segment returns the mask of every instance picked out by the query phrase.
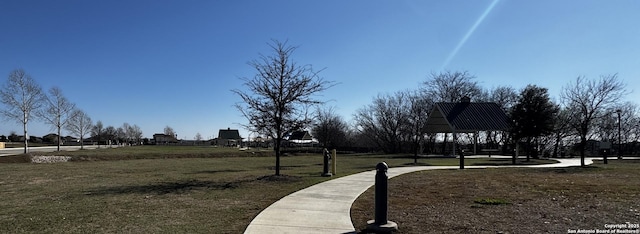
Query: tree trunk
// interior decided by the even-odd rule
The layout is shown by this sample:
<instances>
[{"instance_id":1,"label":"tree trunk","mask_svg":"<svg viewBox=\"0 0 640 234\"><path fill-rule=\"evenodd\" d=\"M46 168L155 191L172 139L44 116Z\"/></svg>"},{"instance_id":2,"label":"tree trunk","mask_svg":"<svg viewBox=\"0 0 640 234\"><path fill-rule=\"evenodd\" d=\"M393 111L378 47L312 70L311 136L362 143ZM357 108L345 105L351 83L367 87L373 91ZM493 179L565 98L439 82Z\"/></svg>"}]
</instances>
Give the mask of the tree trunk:
<instances>
[{"instance_id":1,"label":"tree trunk","mask_svg":"<svg viewBox=\"0 0 640 234\"><path fill-rule=\"evenodd\" d=\"M58 127L57 136L58 134L57 139L58 137L57 144L57 151L60 151L61 139L61 131L60 127Z\"/></svg>"},{"instance_id":2,"label":"tree trunk","mask_svg":"<svg viewBox=\"0 0 640 234\"><path fill-rule=\"evenodd\" d=\"M529 136L527 139L527 144L525 148L527 153L526 154L526 161L529 162L530 162L531 153L532 151L531 143L531 139Z\"/></svg>"},{"instance_id":3,"label":"tree trunk","mask_svg":"<svg viewBox=\"0 0 640 234\"><path fill-rule=\"evenodd\" d=\"M27 121L23 122L23 127L24 133L23 131L24 135L23 133L24 139L24 154L27 154L28 152L28 143L27 128L27 124L26 122Z\"/></svg>"},{"instance_id":4,"label":"tree trunk","mask_svg":"<svg viewBox=\"0 0 640 234\"><path fill-rule=\"evenodd\" d=\"M446 147L448 138L448 134L446 133L444 133L444 137L442 149L442 154L445 155L446 153Z\"/></svg>"},{"instance_id":5,"label":"tree trunk","mask_svg":"<svg viewBox=\"0 0 640 234\"><path fill-rule=\"evenodd\" d=\"M560 135L559 133L556 133L556 141L554 147L554 151L553 155L554 157L558 157L558 153L560 141L561 140Z\"/></svg>"},{"instance_id":6,"label":"tree trunk","mask_svg":"<svg viewBox=\"0 0 640 234\"><path fill-rule=\"evenodd\" d=\"M282 133L282 129L281 122L277 121L276 122L276 133L275 144L274 148L276 156L275 175L278 176L280 175L280 161L281 151Z\"/></svg>"},{"instance_id":7,"label":"tree trunk","mask_svg":"<svg viewBox=\"0 0 640 234\"><path fill-rule=\"evenodd\" d=\"M516 140L514 150L512 157L512 164L515 165L516 165L516 160L518 156L519 146L518 148L518 143Z\"/></svg>"},{"instance_id":8,"label":"tree trunk","mask_svg":"<svg viewBox=\"0 0 640 234\"><path fill-rule=\"evenodd\" d=\"M585 160L586 148L586 144L587 142L586 137L581 136L580 148L581 166L585 166Z\"/></svg>"},{"instance_id":9,"label":"tree trunk","mask_svg":"<svg viewBox=\"0 0 640 234\"><path fill-rule=\"evenodd\" d=\"M280 174L280 154L281 154L280 150L281 138L279 137L276 138L276 143L274 147L275 152L276 156L275 174L277 176L281 175Z\"/></svg>"},{"instance_id":10,"label":"tree trunk","mask_svg":"<svg viewBox=\"0 0 640 234\"><path fill-rule=\"evenodd\" d=\"M415 146L414 153L414 164L416 164L417 166L418 160L418 156L420 148L420 142L415 142L414 148Z\"/></svg>"}]
</instances>

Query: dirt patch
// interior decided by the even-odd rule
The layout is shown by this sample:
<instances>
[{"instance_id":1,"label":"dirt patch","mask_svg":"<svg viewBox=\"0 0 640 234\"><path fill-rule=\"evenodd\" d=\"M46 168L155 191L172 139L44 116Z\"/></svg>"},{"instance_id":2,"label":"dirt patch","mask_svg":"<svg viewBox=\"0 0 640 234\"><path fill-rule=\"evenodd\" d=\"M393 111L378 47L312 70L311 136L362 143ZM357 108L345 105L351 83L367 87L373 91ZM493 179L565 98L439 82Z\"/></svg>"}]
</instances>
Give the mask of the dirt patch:
<instances>
[{"instance_id":1,"label":"dirt patch","mask_svg":"<svg viewBox=\"0 0 640 234\"><path fill-rule=\"evenodd\" d=\"M0 163L29 163L31 162L30 155L22 154L21 155L17 155L1 156L0 159Z\"/></svg>"}]
</instances>

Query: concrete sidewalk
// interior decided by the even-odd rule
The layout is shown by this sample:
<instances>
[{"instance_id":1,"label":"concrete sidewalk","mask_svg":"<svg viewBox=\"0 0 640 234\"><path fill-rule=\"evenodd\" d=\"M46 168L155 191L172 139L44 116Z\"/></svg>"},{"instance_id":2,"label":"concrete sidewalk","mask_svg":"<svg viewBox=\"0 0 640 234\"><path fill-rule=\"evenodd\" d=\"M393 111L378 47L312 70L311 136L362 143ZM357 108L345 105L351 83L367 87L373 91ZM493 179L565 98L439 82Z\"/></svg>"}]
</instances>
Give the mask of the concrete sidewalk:
<instances>
[{"instance_id":1,"label":"concrete sidewalk","mask_svg":"<svg viewBox=\"0 0 640 234\"><path fill-rule=\"evenodd\" d=\"M350 210L352 204L358 196L374 185L375 170L372 170L323 182L291 194L274 203L258 214L245 230L245 234L260 233L357 233L351 221ZM448 169L458 169L458 166L418 166L414 167L400 167L390 168L387 173L390 178L407 173L425 170ZM475 168L534 167L567 167L580 165L580 158L575 159L555 159L560 163L525 166L465 166L469 169ZM587 158L584 163L591 164L593 159Z\"/></svg>"}]
</instances>

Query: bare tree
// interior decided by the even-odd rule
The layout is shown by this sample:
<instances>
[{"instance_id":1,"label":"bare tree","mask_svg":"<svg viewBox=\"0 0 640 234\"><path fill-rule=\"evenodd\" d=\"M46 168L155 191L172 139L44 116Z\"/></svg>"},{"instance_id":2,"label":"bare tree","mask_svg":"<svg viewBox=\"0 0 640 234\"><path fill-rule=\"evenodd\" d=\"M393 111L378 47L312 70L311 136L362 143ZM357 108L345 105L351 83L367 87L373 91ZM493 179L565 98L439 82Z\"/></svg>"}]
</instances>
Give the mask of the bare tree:
<instances>
[{"instance_id":1,"label":"bare tree","mask_svg":"<svg viewBox=\"0 0 640 234\"><path fill-rule=\"evenodd\" d=\"M83 149L84 143L84 136L92 130L93 126L91 118L82 110L76 109L70 114L70 118L65 128L65 129L74 134L80 138L81 149Z\"/></svg>"},{"instance_id":2,"label":"bare tree","mask_svg":"<svg viewBox=\"0 0 640 234\"><path fill-rule=\"evenodd\" d=\"M286 133L300 129L311 122L307 114L307 108L312 105L322 103L313 96L335 84L319 77L319 72L313 70L311 65L299 65L292 60L291 56L297 47L289 46L285 43L274 40L270 46L275 54L269 56L261 55L259 59L252 61L248 64L256 70L256 75L252 78L242 78L244 85L248 90L235 89L231 91L239 96L244 102L236 104L236 108L247 118L249 123L243 126L252 132L256 132L270 136L275 140L274 150L276 155L275 175L280 175L280 146L283 138Z\"/></svg>"},{"instance_id":3,"label":"bare tree","mask_svg":"<svg viewBox=\"0 0 640 234\"><path fill-rule=\"evenodd\" d=\"M379 95L374 99L372 104L356 111L354 118L356 124L356 128L371 141L375 143L378 147L386 153L396 153L401 152L402 148L403 137L406 135L402 132L406 122L406 108L404 105L406 102L406 93L398 92L393 95Z\"/></svg>"},{"instance_id":4,"label":"bare tree","mask_svg":"<svg viewBox=\"0 0 640 234\"><path fill-rule=\"evenodd\" d=\"M100 147L100 143L104 138L104 127L102 122L101 121L97 121L95 125L92 128L91 133L91 137L97 141L98 147Z\"/></svg>"},{"instance_id":5,"label":"bare tree","mask_svg":"<svg viewBox=\"0 0 640 234\"><path fill-rule=\"evenodd\" d=\"M404 126L404 133L407 135L413 146L414 160L414 164L417 164L418 154L422 151L422 147L427 131L426 126L429 115L434 105L434 103L424 95L417 91L405 91L406 101L403 102L406 107L405 121Z\"/></svg>"},{"instance_id":6,"label":"bare tree","mask_svg":"<svg viewBox=\"0 0 640 234\"><path fill-rule=\"evenodd\" d=\"M492 89L489 92L487 101L497 103L505 113L510 114L512 107L515 106L518 100L518 95L517 91L513 87L507 86L499 86ZM508 131L486 131L486 138L485 143L492 145L489 147L497 147L502 144L502 150L505 151L507 146L506 142L508 141L511 136Z\"/></svg>"},{"instance_id":7,"label":"bare tree","mask_svg":"<svg viewBox=\"0 0 640 234\"><path fill-rule=\"evenodd\" d=\"M163 131L165 135L171 136L177 138L177 134L175 132L173 128L167 125L166 127L165 125L164 131Z\"/></svg>"},{"instance_id":8,"label":"bare tree","mask_svg":"<svg viewBox=\"0 0 640 234\"><path fill-rule=\"evenodd\" d=\"M581 157L581 165L584 166L585 162L586 145L588 140L588 136L593 128L594 121L608 115L607 110L611 110L611 108L619 102L622 97L626 95L625 84L618 79L617 74L601 76L599 80L590 80L583 77L578 77L575 82L569 83L563 90L561 97L565 105L573 111L569 122L576 131L580 138L579 148Z\"/></svg>"},{"instance_id":9,"label":"bare tree","mask_svg":"<svg viewBox=\"0 0 640 234\"><path fill-rule=\"evenodd\" d=\"M473 80L477 78L466 71L462 72L459 71L455 72L446 71L441 73L432 73L431 78L423 83L425 92L437 102L459 102L463 97L476 98L482 94L482 90L476 81Z\"/></svg>"},{"instance_id":10,"label":"bare tree","mask_svg":"<svg viewBox=\"0 0 640 234\"><path fill-rule=\"evenodd\" d=\"M132 142L133 140L135 145L141 144L143 136L143 133L141 129L138 125L134 124L135 125L130 126L128 131Z\"/></svg>"},{"instance_id":11,"label":"bare tree","mask_svg":"<svg viewBox=\"0 0 640 234\"><path fill-rule=\"evenodd\" d=\"M24 154L28 153L28 123L38 109L42 107L44 96L41 88L30 75L26 74L23 69L17 69L10 73L7 81L0 91L1 102L7 107L1 111L2 115L17 122L22 124L24 136Z\"/></svg>"},{"instance_id":12,"label":"bare tree","mask_svg":"<svg viewBox=\"0 0 640 234\"><path fill-rule=\"evenodd\" d=\"M560 150L560 146L564 139L574 134L573 128L571 128L570 122L570 118L572 111L566 107L559 109L555 116L555 123L553 133L554 138L553 143L554 143L553 156L557 157Z\"/></svg>"},{"instance_id":13,"label":"bare tree","mask_svg":"<svg viewBox=\"0 0 640 234\"><path fill-rule=\"evenodd\" d=\"M313 136L326 148L336 148L343 145L346 140L348 129L348 124L344 121L342 117L335 113L334 108L329 108L321 109L319 108L316 112L316 119L314 125L313 123L312 132Z\"/></svg>"},{"instance_id":14,"label":"bare tree","mask_svg":"<svg viewBox=\"0 0 640 234\"><path fill-rule=\"evenodd\" d=\"M108 145L112 145L115 142L117 142L118 136L118 130L114 127L110 125L110 126L105 127L103 133L104 139L107 141Z\"/></svg>"},{"instance_id":15,"label":"bare tree","mask_svg":"<svg viewBox=\"0 0 640 234\"><path fill-rule=\"evenodd\" d=\"M43 119L46 124L51 125L52 129L57 130L57 151L60 151L61 139L61 130L66 126L68 122L73 116L71 116L75 108L75 104L71 103L63 94L61 89L57 87L52 87L49 91L49 95L45 95L45 104L44 108L39 110L36 114Z\"/></svg>"},{"instance_id":16,"label":"bare tree","mask_svg":"<svg viewBox=\"0 0 640 234\"><path fill-rule=\"evenodd\" d=\"M194 138L195 141L201 141L203 139L201 134L199 132L197 133L196 134Z\"/></svg>"}]
</instances>

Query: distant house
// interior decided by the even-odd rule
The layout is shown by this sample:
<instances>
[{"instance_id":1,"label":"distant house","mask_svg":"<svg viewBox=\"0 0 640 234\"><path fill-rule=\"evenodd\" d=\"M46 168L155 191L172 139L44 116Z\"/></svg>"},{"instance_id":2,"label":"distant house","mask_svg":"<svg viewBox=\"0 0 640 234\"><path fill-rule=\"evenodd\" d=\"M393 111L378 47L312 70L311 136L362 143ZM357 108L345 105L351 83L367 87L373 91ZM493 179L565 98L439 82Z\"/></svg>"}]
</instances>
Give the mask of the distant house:
<instances>
[{"instance_id":1,"label":"distant house","mask_svg":"<svg viewBox=\"0 0 640 234\"><path fill-rule=\"evenodd\" d=\"M178 141L175 136L168 135L161 133L157 133L153 135L153 141L154 141L156 145L167 144L173 143L177 143Z\"/></svg>"},{"instance_id":2,"label":"distant house","mask_svg":"<svg viewBox=\"0 0 640 234\"><path fill-rule=\"evenodd\" d=\"M71 136L67 136L62 138L62 142L65 144L79 143L79 139Z\"/></svg>"},{"instance_id":3,"label":"distant house","mask_svg":"<svg viewBox=\"0 0 640 234\"><path fill-rule=\"evenodd\" d=\"M309 132L307 131L295 131L290 133L285 136L285 143L289 146L311 146L309 145L313 143L313 138Z\"/></svg>"},{"instance_id":4,"label":"distant house","mask_svg":"<svg viewBox=\"0 0 640 234\"><path fill-rule=\"evenodd\" d=\"M232 129L229 128L225 129L220 129L219 131L218 138L215 139L214 142L215 145L229 147L234 147L239 146L242 142L242 138L241 138L238 130L236 129Z\"/></svg>"},{"instance_id":5,"label":"distant house","mask_svg":"<svg viewBox=\"0 0 640 234\"><path fill-rule=\"evenodd\" d=\"M287 140L292 141L309 141L314 140L308 131L296 131L291 133L287 136Z\"/></svg>"},{"instance_id":6,"label":"distant house","mask_svg":"<svg viewBox=\"0 0 640 234\"><path fill-rule=\"evenodd\" d=\"M43 142L43 138L41 137L33 136L29 136L29 142L34 143L41 143Z\"/></svg>"}]
</instances>

